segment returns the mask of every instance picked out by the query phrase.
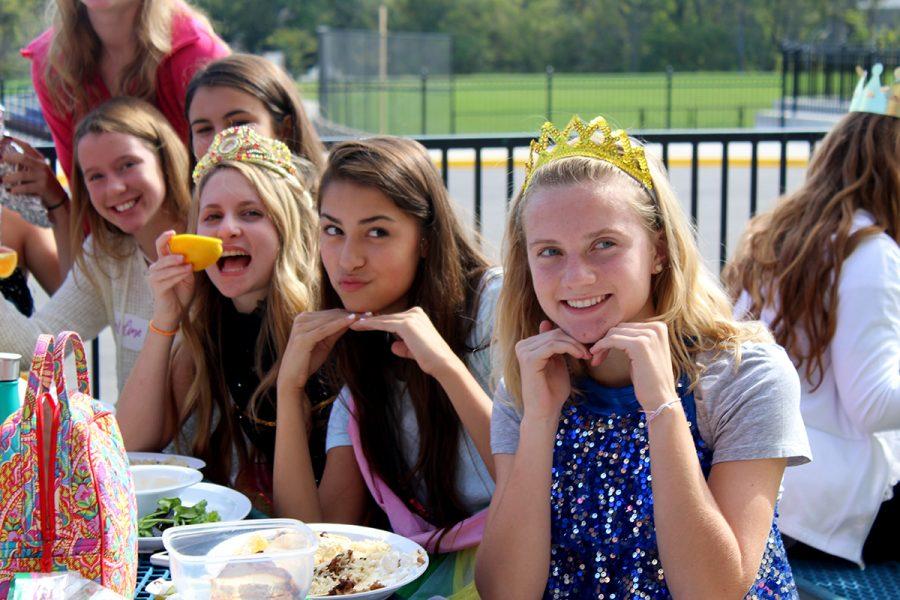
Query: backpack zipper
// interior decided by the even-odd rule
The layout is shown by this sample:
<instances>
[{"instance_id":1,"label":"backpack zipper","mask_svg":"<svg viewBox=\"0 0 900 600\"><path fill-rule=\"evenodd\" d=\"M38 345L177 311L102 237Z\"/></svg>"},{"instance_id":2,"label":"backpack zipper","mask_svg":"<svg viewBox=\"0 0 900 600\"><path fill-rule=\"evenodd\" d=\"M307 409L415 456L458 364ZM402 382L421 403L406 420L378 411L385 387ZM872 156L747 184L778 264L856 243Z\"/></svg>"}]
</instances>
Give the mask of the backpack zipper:
<instances>
[{"instance_id":1,"label":"backpack zipper","mask_svg":"<svg viewBox=\"0 0 900 600\"><path fill-rule=\"evenodd\" d=\"M40 399L37 409L37 439L39 450L39 463L38 467L40 499L42 548L41 555L41 571L50 573L53 569L53 544L56 532L55 528L56 514L54 485L57 445L57 437L59 426L59 404L53 400L49 393L45 393ZM45 419L44 406L45 400L50 400L52 411L50 427L49 456L45 450Z\"/></svg>"}]
</instances>

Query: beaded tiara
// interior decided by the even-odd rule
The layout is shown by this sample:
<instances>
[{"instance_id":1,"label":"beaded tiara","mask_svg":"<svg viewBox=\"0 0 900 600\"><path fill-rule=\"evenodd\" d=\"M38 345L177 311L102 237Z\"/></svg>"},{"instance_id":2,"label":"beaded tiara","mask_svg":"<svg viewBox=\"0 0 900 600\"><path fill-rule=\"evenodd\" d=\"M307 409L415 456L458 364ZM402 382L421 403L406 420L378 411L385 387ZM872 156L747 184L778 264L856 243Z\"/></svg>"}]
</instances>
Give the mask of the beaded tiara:
<instances>
[{"instance_id":1,"label":"beaded tiara","mask_svg":"<svg viewBox=\"0 0 900 600\"><path fill-rule=\"evenodd\" d=\"M285 144L277 140L263 136L248 126L239 126L226 129L216 134L207 152L196 165L192 177L196 185L207 172L224 161L248 162L265 168L285 178L291 177L299 179L297 170L292 161L291 152Z\"/></svg>"},{"instance_id":2,"label":"beaded tiara","mask_svg":"<svg viewBox=\"0 0 900 600\"><path fill-rule=\"evenodd\" d=\"M604 117L598 116L586 124L577 115L572 117L567 126L561 132L550 122L545 122L541 129L539 140L531 140L529 157L525 167L525 180L523 186L523 191L527 188L535 171L542 166L561 158L575 156L594 158L612 164L633 178L649 192L653 192L653 183L642 145L634 144L624 130L612 131ZM602 134L598 141L593 138L598 131Z\"/></svg>"}]
</instances>

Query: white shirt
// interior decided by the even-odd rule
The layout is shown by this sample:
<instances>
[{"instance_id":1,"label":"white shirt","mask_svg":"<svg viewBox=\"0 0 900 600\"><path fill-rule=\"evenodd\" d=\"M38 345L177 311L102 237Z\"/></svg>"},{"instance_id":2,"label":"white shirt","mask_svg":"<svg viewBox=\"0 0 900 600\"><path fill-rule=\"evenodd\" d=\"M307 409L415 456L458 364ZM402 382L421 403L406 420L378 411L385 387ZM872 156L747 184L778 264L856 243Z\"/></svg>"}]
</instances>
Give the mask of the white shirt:
<instances>
[{"instance_id":1,"label":"white shirt","mask_svg":"<svg viewBox=\"0 0 900 600\"><path fill-rule=\"evenodd\" d=\"M116 350L116 373L120 392L143 346L153 309L153 298L147 279L148 265L136 242L130 237L122 242L129 251L124 259L118 259L93 250L92 238L88 237L84 245L86 271L90 272L96 283L96 288L89 280L76 262L58 291L30 317L23 316L11 303L0 298L0 351L20 353L23 357L22 369L29 369L37 337L43 333L54 335L67 330L76 331L85 342L94 338L108 326L112 327Z\"/></svg>"},{"instance_id":2,"label":"white shirt","mask_svg":"<svg viewBox=\"0 0 900 600\"><path fill-rule=\"evenodd\" d=\"M780 527L784 533L811 546L862 565L862 548L882 502L891 498L893 486L900 480L900 246L884 233L864 239L844 262L837 287L838 301L835 334L823 356L824 372L820 387L816 389L800 374L802 390L801 409L813 455L813 463L787 470L784 476L784 494L780 504ZM867 211L857 211L852 231L875 224ZM750 302L745 292L735 308L736 315L743 314ZM771 324L773 312L767 309L761 319Z\"/></svg>"}]
</instances>

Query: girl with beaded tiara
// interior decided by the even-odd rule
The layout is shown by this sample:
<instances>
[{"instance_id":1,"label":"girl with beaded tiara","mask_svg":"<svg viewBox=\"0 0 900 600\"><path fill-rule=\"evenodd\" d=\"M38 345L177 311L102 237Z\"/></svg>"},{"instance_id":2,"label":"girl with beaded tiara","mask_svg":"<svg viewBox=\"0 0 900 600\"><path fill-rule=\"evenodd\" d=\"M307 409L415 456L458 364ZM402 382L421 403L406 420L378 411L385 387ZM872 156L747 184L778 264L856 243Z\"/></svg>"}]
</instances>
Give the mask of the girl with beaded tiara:
<instances>
[{"instance_id":1,"label":"girl with beaded tiara","mask_svg":"<svg viewBox=\"0 0 900 600\"><path fill-rule=\"evenodd\" d=\"M166 231L155 240L159 259L150 266L149 281L153 296L151 331L121 398L116 415L128 450L159 450L171 444L207 461L206 475L217 482L232 483L253 496L255 506L268 512L275 438L275 385L294 317L312 307L318 291L316 260L317 220L310 195L300 182L287 147L244 126L221 131L194 170L195 191L189 218L189 231L221 239L224 252L217 262L198 274L182 255L171 253L168 243L175 231ZM324 439L324 426L311 439Z\"/></svg>"},{"instance_id":2,"label":"girl with beaded tiara","mask_svg":"<svg viewBox=\"0 0 900 600\"><path fill-rule=\"evenodd\" d=\"M186 148L170 124L156 108L141 100L123 97L110 100L93 110L79 124L74 135L74 168L71 182L73 219L70 224L71 254L75 263L59 290L30 318L24 316L9 302L0 300L0 348L27 356L31 354L39 334L49 331L75 330L85 339L92 339L108 326L112 327L116 350L116 372L120 391L132 369L146 337L152 310L150 291L146 281L147 264L157 258L154 240L166 229L184 230L190 199L188 183L189 162ZM89 223L91 233L87 237L81 223Z\"/></svg>"},{"instance_id":3,"label":"girl with beaded tiara","mask_svg":"<svg viewBox=\"0 0 900 600\"><path fill-rule=\"evenodd\" d=\"M499 303L497 335L503 378L495 395L491 428L497 485L478 558L476 580L483 598L626 598L695 598L786 597L797 595L773 514L784 467L809 460L809 450L798 408L798 381L789 360L760 325L734 322L727 297L703 266L692 232L661 165L623 132L612 132L601 116L587 125L575 117L562 133L545 123L539 142L533 142L523 187L509 212L504 251L504 284Z\"/></svg>"},{"instance_id":4,"label":"girl with beaded tiara","mask_svg":"<svg viewBox=\"0 0 900 600\"><path fill-rule=\"evenodd\" d=\"M429 598L437 594L466 599L473 596L472 569L493 487L489 446L491 343L494 306L501 282L454 213L451 200L426 150L415 141L386 137L340 143L331 149L318 194L322 280L321 310L297 316L279 376L275 484L276 509L280 514L315 522L362 523L371 499L385 512L394 531L419 542L435 555L429 575L402 597ZM345 385L332 406L328 427L326 467L317 488L306 449L304 385L330 356L335 379Z\"/></svg>"}]
</instances>

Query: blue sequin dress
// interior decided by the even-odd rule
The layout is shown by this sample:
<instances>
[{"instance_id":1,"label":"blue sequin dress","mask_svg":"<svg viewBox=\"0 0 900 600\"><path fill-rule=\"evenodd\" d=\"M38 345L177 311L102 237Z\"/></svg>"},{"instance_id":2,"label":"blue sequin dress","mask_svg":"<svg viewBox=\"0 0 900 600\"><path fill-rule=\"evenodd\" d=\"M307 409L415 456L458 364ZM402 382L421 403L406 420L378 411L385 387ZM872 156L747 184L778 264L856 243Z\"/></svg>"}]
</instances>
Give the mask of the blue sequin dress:
<instances>
[{"instance_id":1,"label":"blue sequin dress","mask_svg":"<svg viewBox=\"0 0 900 600\"><path fill-rule=\"evenodd\" d=\"M608 388L587 377L576 382L575 388L584 393L575 396L564 406L555 440L551 492L551 546L550 569L545 598L622 600L670 598L655 538L648 430L633 388ZM797 592L778 528L776 511L757 578L745 598L773 599L796 598ZM693 394L680 382L678 388L704 475L708 478L713 452L699 435Z\"/></svg>"}]
</instances>

